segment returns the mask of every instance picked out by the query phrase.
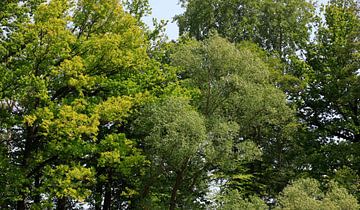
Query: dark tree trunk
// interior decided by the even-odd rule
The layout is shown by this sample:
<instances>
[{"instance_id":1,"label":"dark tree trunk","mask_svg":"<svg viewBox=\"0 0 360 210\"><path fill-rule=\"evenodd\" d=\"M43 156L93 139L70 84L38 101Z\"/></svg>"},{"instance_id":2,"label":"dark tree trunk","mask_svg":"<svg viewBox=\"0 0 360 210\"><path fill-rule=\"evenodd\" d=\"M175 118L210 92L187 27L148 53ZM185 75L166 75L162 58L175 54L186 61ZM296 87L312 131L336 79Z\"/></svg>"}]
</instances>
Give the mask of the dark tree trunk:
<instances>
[{"instance_id":1,"label":"dark tree trunk","mask_svg":"<svg viewBox=\"0 0 360 210\"><path fill-rule=\"evenodd\" d=\"M19 210L25 210L25 200L23 199L18 201L17 200L17 205L16 209Z\"/></svg>"},{"instance_id":2,"label":"dark tree trunk","mask_svg":"<svg viewBox=\"0 0 360 210\"><path fill-rule=\"evenodd\" d=\"M172 191L171 196L169 209L172 210L174 210L176 206L177 193L178 189L179 188L182 181L182 171L181 171L177 174L176 179L176 180L172 189Z\"/></svg>"},{"instance_id":3,"label":"dark tree trunk","mask_svg":"<svg viewBox=\"0 0 360 210\"><path fill-rule=\"evenodd\" d=\"M66 198L58 198L57 204L57 208L55 209L60 210L65 210L66 208Z\"/></svg>"},{"instance_id":4,"label":"dark tree trunk","mask_svg":"<svg viewBox=\"0 0 360 210\"><path fill-rule=\"evenodd\" d=\"M102 183L97 183L96 190L95 206L95 210L101 210L102 198L103 198L102 195L103 195L102 192L103 194L102 187Z\"/></svg>"},{"instance_id":5,"label":"dark tree trunk","mask_svg":"<svg viewBox=\"0 0 360 210\"><path fill-rule=\"evenodd\" d=\"M112 187L111 189L112 181L112 172L110 168L110 171L108 175L108 182L106 183L105 190L105 196L104 201L103 210L109 210L111 209L112 195Z\"/></svg>"},{"instance_id":6,"label":"dark tree trunk","mask_svg":"<svg viewBox=\"0 0 360 210\"><path fill-rule=\"evenodd\" d=\"M39 204L41 201L41 196L39 192L37 192L37 193L34 197L34 202L35 204ZM35 178L35 189L37 190L40 186L40 175L37 175Z\"/></svg>"},{"instance_id":7,"label":"dark tree trunk","mask_svg":"<svg viewBox=\"0 0 360 210\"><path fill-rule=\"evenodd\" d=\"M169 210L175 210L177 201L177 192L183 180L183 176L187 167L188 164L190 160L190 157L185 160L180 169L176 174L176 180L173 186L171 194Z\"/></svg>"}]
</instances>

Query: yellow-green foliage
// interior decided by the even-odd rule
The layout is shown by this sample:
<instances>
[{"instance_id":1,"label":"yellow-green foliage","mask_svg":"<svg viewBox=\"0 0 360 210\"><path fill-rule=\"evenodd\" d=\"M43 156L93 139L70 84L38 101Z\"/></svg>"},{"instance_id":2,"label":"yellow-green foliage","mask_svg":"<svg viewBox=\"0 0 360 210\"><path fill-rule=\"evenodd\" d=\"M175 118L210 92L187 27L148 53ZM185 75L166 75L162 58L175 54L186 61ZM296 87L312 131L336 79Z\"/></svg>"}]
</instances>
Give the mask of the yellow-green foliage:
<instances>
[{"instance_id":1,"label":"yellow-green foliage","mask_svg":"<svg viewBox=\"0 0 360 210\"><path fill-rule=\"evenodd\" d=\"M156 63L147 56L147 40L136 19L124 11L120 1L116 0L78 0L46 0L17 2L13 1L0 4L0 31L0 72L3 76L0 80L0 94L1 100L5 99L13 104L4 114L8 117L0 119L1 129L11 133L13 128L20 130L8 140L13 142L18 154L12 156L14 165L12 171L21 171L20 175L27 178L15 180L19 189L16 200L24 200L34 195L47 197L51 199L70 199L75 201L83 201L96 193L94 189L102 188L108 182L115 182L121 179L134 179L144 173L140 170L148 164L134 141L129 139L119 130L136 107L150 95L140 77L153 82L152 87L157 86L157 82L166 80ZM137 186L134 182L122 187L124 196L135 196ZM8 27L11 33L3 31ZM40 208L41 204L37 203L35 208ZM10 176L10 172L6 172L4 176ZM3 201L1 197L0 209Z\"/></svg>"},{"instance_id":2,"label":"yellow-green foliage","mask_svg":"<svg viewBox=\"0 0 360 210\"><path fill-rule=\"evenodd\" d=\"M346 189L341 187L335 182L330 182L327 187L327 190L323 191L320 187L320 184L317 180L309 178L296 180L290 185L285 188L282 193L278 199L278 205L277 209L296 210L310 210L315 209L332 210L341 209L346 210L359 209L359 205L355 197L348 193Z\"/></svg>"},{"instance_id":3,"label":"yellow-green foliage","mask_svg":"<svg viewBox=\"0 0 360 210\"><path fill-rule=\"evenodd\" d=\"M87 188L90 185L95 181L95 171L89 168L77 165L72 166L66 165L59 165L54 168L49 167L45 167L44 172L44 179L43 190L51 196L55 196L59 198L66 197L70 197L79 201L83 201L91 194L91 190Z\"/></svg>"}]
</instances>

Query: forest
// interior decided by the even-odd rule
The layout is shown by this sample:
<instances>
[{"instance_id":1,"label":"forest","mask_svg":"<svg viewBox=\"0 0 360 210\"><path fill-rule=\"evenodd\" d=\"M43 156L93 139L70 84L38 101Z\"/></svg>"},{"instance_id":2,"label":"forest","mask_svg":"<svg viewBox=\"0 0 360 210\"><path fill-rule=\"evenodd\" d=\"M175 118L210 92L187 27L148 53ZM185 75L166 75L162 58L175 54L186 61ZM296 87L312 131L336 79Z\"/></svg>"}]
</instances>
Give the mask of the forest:
<instances>
[{"instance_id":1,"label":"forest","mask_svg":"<svg viewBox=\"0 0 360 210\"><path fill-rule=\"evenodd\" d=\"M309 0L178 0L185 12L173 17L179 27L179 39L170 41L165 34L166 21L153 20L153 28L144 23L143 18L151 14L149 0L2 0L0 7L0 209L58 209L92 209L96 210L125 209L160 210L164 209L251 210L360 210L360 2L356 0L330 0L325 4Z\"/></svg>"}]
</instances>

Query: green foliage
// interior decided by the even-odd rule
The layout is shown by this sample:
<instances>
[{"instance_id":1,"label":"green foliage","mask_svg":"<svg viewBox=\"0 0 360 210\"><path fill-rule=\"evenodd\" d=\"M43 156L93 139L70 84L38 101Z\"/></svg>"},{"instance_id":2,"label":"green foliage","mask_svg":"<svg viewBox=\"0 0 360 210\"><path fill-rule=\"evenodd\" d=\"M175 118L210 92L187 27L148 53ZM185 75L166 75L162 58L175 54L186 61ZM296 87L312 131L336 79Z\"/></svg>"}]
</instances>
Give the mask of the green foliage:
<instances>
[{"instance_id":1,"label":"green foliage","mask_svg":"<svg viewBox=\"0 0 360 210\"><path fill-rule=\"evenodd\" d=\"M280 196L278 201L278 205L277 209L303 209L301 210L310 209L358 209L359 205L357 202L356 198L351 195L347 192L345 188L340 188L336 182L330 182L325 192L321 190L320 185L318 181L314 179L306 178L308 179L301 179L294 182L290 185L285 188Z\"/></svg>"},{"instance_id":2,"label":"green foliage","mask_svg":"<svg viewBox=\"0 0 360 210\"><path fill-rule=\"evenodd\" d=\"M207 171L204 169L207 163L206 155L210 142L207 142L204 120L189 104L188 99L176 97L168 96L146 106L144 111L136 121L134 129L142 132L144 137L142 144L144 145L148 157L152 163L150 175L148 182L152 194L157 196L158 201L153 200L145 205L151 205L154 209L157 205L164 206L171 205L170 209L176 206L183 208L189 208L196 200L195 194L200 193L205 189L201 185L203 180L199 178L207 176ZM162 180L158 183L150 183L152 179Z\"/></svg>"},{"instance_id":3,"label":"green foliage","mask_svg":"<svg viewBox=\"0 0 360 210\"><path fill-rule=\"evenodd\" d=\"M264 210L268 209L268 207L265 203L264 201L257 197L251 196L253 197L247 198L243 198L241 194L238 191L234 190L229 192L225 195L220 197L219 201L220 199L221 204L217 207L226 210L240 209L257 210Z\"/></svg>"},{"instance_id":4,"label":"green foliage","mask_svg":"<svg viewBox=\"0 0 360 210\"><path fill-rule=\"evenodd\" d=\"M87 185L89 185L94 181L94 177L95 173L90 169L85 167L79 166L59 165L54 168L46 167L44 169L44 180L43 187L45 192L49 193L49 196L54 197L60 198L65 197L69 197L80 201L84 201L86 197L90 196L91 190L87 189Z\"/></svg>"},{"instance_id":5,"label":"green foliage","mask_svg":"<svg viewBox=\"0 0 360 210\"><path fill-rule=\"evenodd\" d=\"M0 3L0 209L78 209L88 207L95 209L267 209L265 202L277 201L276 209L358 209L359 187L359 45L359 4L351 0L335 0L323 7L322 16L313 19L314 9L311 2L303 0L256 1L244 0L180 0L185 12L177 18L182 36L177 42L167 42L164 33L165 21L155 22L155 29L151 30L140 20L151 12L148 0L7 0ZM315 39L309 42L310 27L314 19ZM289 181L299 177L314 177L318 179L301 179L286 187Z\"/></svg>"},{"instance_id":6,"label":"green foliage","mask_svg":"<svg viewBox=\"0 0 360 210\"><path fill-rule=\"evenodd\" d=\"M286 185L286 175L280 173L282 169L288 167L286 157L291 154L292 141L291 136L297 127L293 117L293 112L286 103L285 96L274 84L273 74L277 71L266 62L266 56L260 49L253 45L245 43L237 46L218 36L214 35L200 42L191 40L179 45L178 49L172 56L172 64L181 67L183 71L180 75L185 86L197 87L200 91L193 103L207 118L207 125L214 150L213 154L217 154L221 157L215 158L226 174L248 173L240 165L256 160L260 153L259 147L264 156L267 165L273 165L268 172L268 176L282 177L281 183ZM253 147L248 150L241 148L248 144L244 144L244 140L255 142L259 148ZM254 156L248 161L241 160L243 156L248 157ZM256 188L262 188L259 186L252 186ZM261 173L250 171L254 174ZM261 184L257 181L256 185Z\"/></svg>"},{"instance_id":7,"label":"green foliage","mask_svg":"<svg viewBox=\"0 0 360 210\"><path fill-rule=\"evenodd\" d=\"M123 3L126 8L130 14L132 14L138 22L144 17L150 14L151 14L151 9L148 0L122 0Z\"/></svg>"},{"instance_id":8,"label":"green foliage","mask_svg":"<svg viewBox=\"0 0 360 210\"><path fill-rule=\"evenodd\" d=\"M21 5L14 2L4 3L3 29L8 31L1 35L1 55L0 72L5 76L0 79L1 115L5 117L1 119L1 145L4 161L1 165L1 183L12 188L5 187L0 205L7 208L43 208L54 205L58 208L70 208L70 204L85 201L95 205L104 201L104 209L109 204L108 200L119 195L130 200L136 193L138 186L137 181L143 173L141 168L145 168L148 163L133 140L127 139L121 128L135 107L147 94L142 94L147 88L152 89L161 78L161 74L147 55L147 42L143 31L139 28L136 20L124 11L117 0L92 1L88 0L77 1L53 0L48 2L26 1ZM141 81L145 72L148 80L153 82L152 86ZM113 203L111 208L120 208L117 203ZM129 181L121 186L117 184L125 180ZM49 201L42 200L45 196ZM18 9L25 14L18 13Z\"/></svg>"},{"instance_id":9,"label":"green foliage","mask_svg":"<svg viewBox=\"0 0 360 210\"><path fill-rule=\"evenodd\" d=\"M359 88L358 90L359 78L358 70L359 68L359 31L360 23L358 13L359 6L353 1L335 1L325 7L325 22L319 22L320 25L315 42L309 48L307 58L307 62L312 67L309 89L302 96L304 101L303 110L303 117L308 121L311 126L316 126L316 130L320 139L331 138L336 138L343 139L350 142L358 142L359 138L357 108L358 110Z\"/></svg>"},{"instance_id":10,"label":"green foliage","mask_svg":"<svg viewBox=\"0 0 360 210\"><path fill-rule=\"evenodd\" d=\"M348 167L344 167L337 171L336 172L333 179L340 185L348 190L348 192L355 196L359 201L360 195L360 179L359 174L356 173L356 171Z\"/></svg>"},{"instance_id":11,"label":"green foliage","mask_svg":"<svg viewBox=\"0 0 360 210\"><path fill-rule=\"evenodd\" d=\"M306 130L306 135L303 142L305 149L304 160L305 164L311 165L312 169L310 173L315 177L319 178L325 175L332 176L336 171L346 167L359 174L359 142L360 138L359 131L359 79L359 31L360 24L358 10L359 12L359 6L358 2L352 1L331 1L323 9L324 20L319 20L319 27L314 41L307 50L306 61L308 66L309 84L307 89L300 96L300 102L299 112L301 119L305 122ZM348 184L350 193L355 191Z\"/></svg>"},{"instance_id":12,"label":"green foliage","mask_svg":"<svg viewBox=\"0 0 360 210\"><path fill-rule=\"evenodd\" d=\"M147 145L151 145L152 149L160 153L164 157L169 157L171 153L172 159L170 159L167 165L177 167L183 163L185 159L190 158L199 151L205 139L205 129L203 120L195 110L192 110L192 107L187 104L186 100L174 98L165 98L163 102L157 107L150 108L151 115L147 117L150 121L148 126L151 129L147 132L149 136L144 139Z\"/></svg>"},{"instance_id":13,"label":"green foliage","mask_svg":"<svg viewBox=\"0 0 360 210\"><path fill-rule=\"evenodd\" d=\"M311 21L314 10L312 4L304 0L296 0L276 1L268 0L262 1L240 0L208 0L204 1L200 0L182 0L182 4L185 9L185 13L177 17L180 30L180 34L190 33L189 35L198 39L203 39L209 36L212 30L216 30L221 35L228 38L233 42L248 40L258 43L261 47L271 52L276 52L283 58L301 48L308 41L309 35L308 25Z\"/></svg>"}]
</instances>

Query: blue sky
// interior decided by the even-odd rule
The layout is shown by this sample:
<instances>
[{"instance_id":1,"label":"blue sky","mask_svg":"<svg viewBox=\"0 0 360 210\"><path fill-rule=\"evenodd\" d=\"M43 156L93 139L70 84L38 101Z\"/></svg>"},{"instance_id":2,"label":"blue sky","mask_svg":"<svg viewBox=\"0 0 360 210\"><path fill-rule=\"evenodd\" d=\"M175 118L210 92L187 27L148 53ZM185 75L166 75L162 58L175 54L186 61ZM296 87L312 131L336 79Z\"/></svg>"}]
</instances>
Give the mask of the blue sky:
<instances>
[{"instance_id":1,"label":"blue sky","mask_svg":"<svg viewBox=\"0 0 360 210\"><path fill-rule=\"evenodd\" d=\"M178 0L149 0L152 9L152 13L151 17L148 17L144 19L146 23L151 25L151 21L152 17L154 17L160 20L162 19L167 20L169 20L166 33L170 39L176 39L178 36L178 28L176 24L177 23L172 23L172 19L175 15L180 14L184 11L183 10L178 3ZM327 0L318 0L319 3L323 3L327 2Z\"/></svg>"}]
</instances>

